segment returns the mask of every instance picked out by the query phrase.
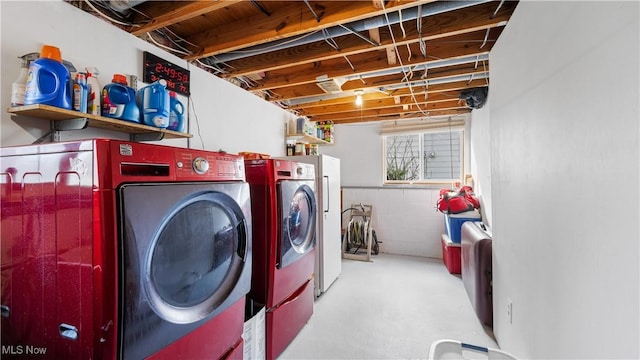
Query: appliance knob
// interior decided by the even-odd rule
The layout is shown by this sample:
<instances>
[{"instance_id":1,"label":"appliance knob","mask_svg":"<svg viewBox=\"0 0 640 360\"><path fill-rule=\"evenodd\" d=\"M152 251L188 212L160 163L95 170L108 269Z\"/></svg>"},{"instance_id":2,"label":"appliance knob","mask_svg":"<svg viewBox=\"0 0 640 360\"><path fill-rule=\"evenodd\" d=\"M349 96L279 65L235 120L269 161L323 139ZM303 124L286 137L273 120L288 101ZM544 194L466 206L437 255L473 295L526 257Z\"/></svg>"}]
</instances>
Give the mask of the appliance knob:
<instances>
[{"instance_id":1,"label":"appliance knob","mask_svg":"<svg viewBox=\"0 0 640 360\"><path fill-rule=\"evenodd\" d=\"M193 164L192 165L195 172L201 175L206 174L209 169L209 164L207 160L201 157L198 157L193 160Z\"/></svg>"},{"instance_id":2,"label":"appliance knob","mask_svg":"<svg viewBox=\"0 0 640 360\"><path fill-rule=\"evenodd\" d=\"M299 175L303 175L304 173L304 168L300 167L298 167L297 170L297 174Z\"/></svg>"}]
</instances>

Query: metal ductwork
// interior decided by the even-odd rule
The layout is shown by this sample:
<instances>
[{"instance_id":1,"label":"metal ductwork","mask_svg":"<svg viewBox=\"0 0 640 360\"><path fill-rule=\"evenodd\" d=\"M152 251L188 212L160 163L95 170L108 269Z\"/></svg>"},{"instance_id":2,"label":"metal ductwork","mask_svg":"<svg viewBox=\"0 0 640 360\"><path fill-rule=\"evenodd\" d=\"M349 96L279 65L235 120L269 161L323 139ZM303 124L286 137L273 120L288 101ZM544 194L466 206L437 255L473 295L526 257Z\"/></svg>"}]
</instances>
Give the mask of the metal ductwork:
<instances>
[{"instance_id":1,"label":"metal ductwork","mask_svg":"<svg viewBox=\"0 0 640 360\"><path fill-rule=\"evenodd\" d=\"M147 1L148 0L110 0L108 1L107 2L108 6L113 10L122 14L124 14L128 13L130 9L138 5Z\"/></svg>"},{"instance_id":2,"label":"metal ductwork","mask_svg":"<svg viewBox=\"0 0 640 360\"><path fill-rule=\"evenodd\" d=\"M471 77L467 75L458 75L455 76L430 80L417 80L406 83L394 85L359 89L364 91L364 93L368 93L381 92L386 93L390 91L411 87L421 87L463 81L467 81L471 80ZM309 96L279 101L286 106L295 106L307 103L340 98L348 96L355 96L355 91L351 91L348 95L345 93L337 93ZM485 79L489 78L489 74L486 72L479 74L475 74L473 77L474 80Z\"/></svg>"},{"instance_id":3,"label":"metal ductwork","mask_svg":"<svg viewBox=\"0 0 640 360\"><path fill-rule=\"evenodd\" d=\"M422 71L451 66L483 61L488 61L490 56L486 53L481 55L462 57L462 58L442 60L433 61L425 64L419 64L411 66L405 66L405 68L409 68L413 71ZM380 70L349 76L346 77L346 81L365 79L375 77L398 74L408 71L402 67L398 67L396 68Z\"/></svg>"},{"instance_id":4,"label":"metal ductwork","mask_svg":"<svg viewBox=\"0 0 640 360\"><path fill-rule=\"evenodd\" d=\"M469 7L489 2L491 0L471 0L469 1L439 1L423 5L407 9L401 11L401 16L399 11L390 12L386 15L381 15L371 18L350 23L343 26L339 25L325 29L325 31L319 31L302 36L296 40L286 39L278 40L268 43L245 48L238 52L230 52L210 57L216 63L221 63L231 61L275 51L325 40L327 36L332 38L347 35L353 32L367 31L371 29L387 26L387 16L390 25L398 24L402 21L408 21L417 19L419 17L425 17Z\"/></svg>"}]
</instances>

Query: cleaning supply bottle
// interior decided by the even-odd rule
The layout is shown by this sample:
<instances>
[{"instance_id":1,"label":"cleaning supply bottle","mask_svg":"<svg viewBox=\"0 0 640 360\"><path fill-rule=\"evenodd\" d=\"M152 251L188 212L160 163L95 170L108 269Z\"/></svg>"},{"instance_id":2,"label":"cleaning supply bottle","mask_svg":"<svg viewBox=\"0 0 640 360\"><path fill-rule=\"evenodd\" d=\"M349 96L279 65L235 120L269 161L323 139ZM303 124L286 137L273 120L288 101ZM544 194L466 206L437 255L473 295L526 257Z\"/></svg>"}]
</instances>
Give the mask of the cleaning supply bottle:
<instances>
[{"instance_id":1,"label":"cleaning supply bottle","mask_svg":"<svg viewBox=\"0 0 640 360\"><path fill-rule=\"evenodd\" d=\"M136 94L136 99L142 113L142 120L144 124L160 128L167 128L169 125L169 111L170 105L169 94L166 88L166 81L161 79L139 90Z\"/></svg>"},{"instance_id":2,"label":"cleaning supply bottle","mask_svg":"<svg viewBox=\"0 0 640 360\"><path fill-rule=\"evenodd\" d=\"M184 116L185 110L184 106L177 97L177 93L173 91L169 91L170 104L170 108L169 123L168 130L171 130L181 132L185 132L185 127Z\"/></svg>"},{"instance_id":3,"label":"cleaning supply bottle","mask_svg":"<svg viewBox=\"0 0 640 360\"><path fill-rule=\"evenodd\" d=\"M126 76L121 74L114 74L113 78L111 83L104 86L101 99L102 107L102 116L130 121L140 123L140 111L136 102L136 97L135 90L127 86Z\"/></svg>"},{"instance_id":4,"label":"cleaning supply bottle","mask_svg":"<svg viewBox=\"0 0 640 360\"><path fill-rule=\"evenodd\" d=\"M76 73L75 79L73 85L73 108L74 110L86 113L87 111L87 88L86 77L84 73L78 72L80 73Z\"/></svg>"},{"instance_id":5,"label":"cleaning supply bottle","mask_svg":"<svg viewBox=\"0 0 640 360\"><path fill-rule=\"evenodd\" d=\"M25 87L25 94L24 105L39 104L44 104L58 107L68 109L72 108L70 81L70 73L63 63L59 48L48 45L44 45L41 50L39 58L31 62Z\"/></svg>"},{"instance_id":6,"label":"cleaning supply bottle","mask_svg":"<svg viewBox=\"0 0 640 360\"><path fill-rule=\"evenodd\" d=\"M100 98L100 94L101 88L97 76L99 73L98 69L94 67L85 68L86 72L87 92L87 113L95 115L101 115Z\"/></svg>"},{"instance_id":7,"label":"cleaning supply bottle","mask_svg":"<svg viewBox=\"0 0 640 360\"><path fill-rule=\"evenodd\" d=\"M11 102L11 107L20 106L24 105L25 91L26 84L28 77L28 71L31 62L39 57L39 54L35 52L26 54L18 58L22 58L22 63L19 75L15 82L12 83Z\"/></svg>"}]
</instances>

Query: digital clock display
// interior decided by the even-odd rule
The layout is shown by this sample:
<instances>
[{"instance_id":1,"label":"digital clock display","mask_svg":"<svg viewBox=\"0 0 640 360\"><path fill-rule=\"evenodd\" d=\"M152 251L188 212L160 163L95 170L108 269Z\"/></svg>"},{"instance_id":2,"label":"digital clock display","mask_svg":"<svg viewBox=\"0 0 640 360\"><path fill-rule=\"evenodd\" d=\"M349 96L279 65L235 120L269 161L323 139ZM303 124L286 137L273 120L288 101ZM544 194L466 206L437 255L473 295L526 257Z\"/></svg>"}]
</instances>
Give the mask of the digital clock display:
<instances>
[{"instance_id":1,"label":"digital clock display","mask_svg":"<svg viewBox=\"0 0 640 360\"><path fill-rule=\"evenodd\" d=\"M167 89L186 96L190 96L190 91L189 87L190 81L190 71L163 59L145 51L143 54L143 81L146 83L152 83L163 78L167 83Z\"/></svg>"}]
</instances>

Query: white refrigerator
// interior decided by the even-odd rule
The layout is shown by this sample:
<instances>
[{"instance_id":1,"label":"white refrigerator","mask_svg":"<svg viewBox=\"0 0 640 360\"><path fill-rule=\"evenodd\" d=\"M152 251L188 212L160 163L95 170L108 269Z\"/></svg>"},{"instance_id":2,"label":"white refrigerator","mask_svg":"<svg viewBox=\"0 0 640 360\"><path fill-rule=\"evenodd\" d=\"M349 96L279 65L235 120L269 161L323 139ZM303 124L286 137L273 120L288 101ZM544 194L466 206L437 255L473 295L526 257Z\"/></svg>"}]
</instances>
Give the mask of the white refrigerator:
<instances>
[{"instance_id":1,"label":"white refrigerator","mask_svg":"<svg viewBox=\"0 0 640 360\"><path fill-rule=\"evenodd\" d=\"M317 297L327 290L340 274L342 257L341 250L341 236L340 159L320 154L322 155L298 156L286 156L287 160L309 163L315 165L316 177L316 192L318 212L317 221L315 275L315 296Z\"/></svg>"}]
</instances>

